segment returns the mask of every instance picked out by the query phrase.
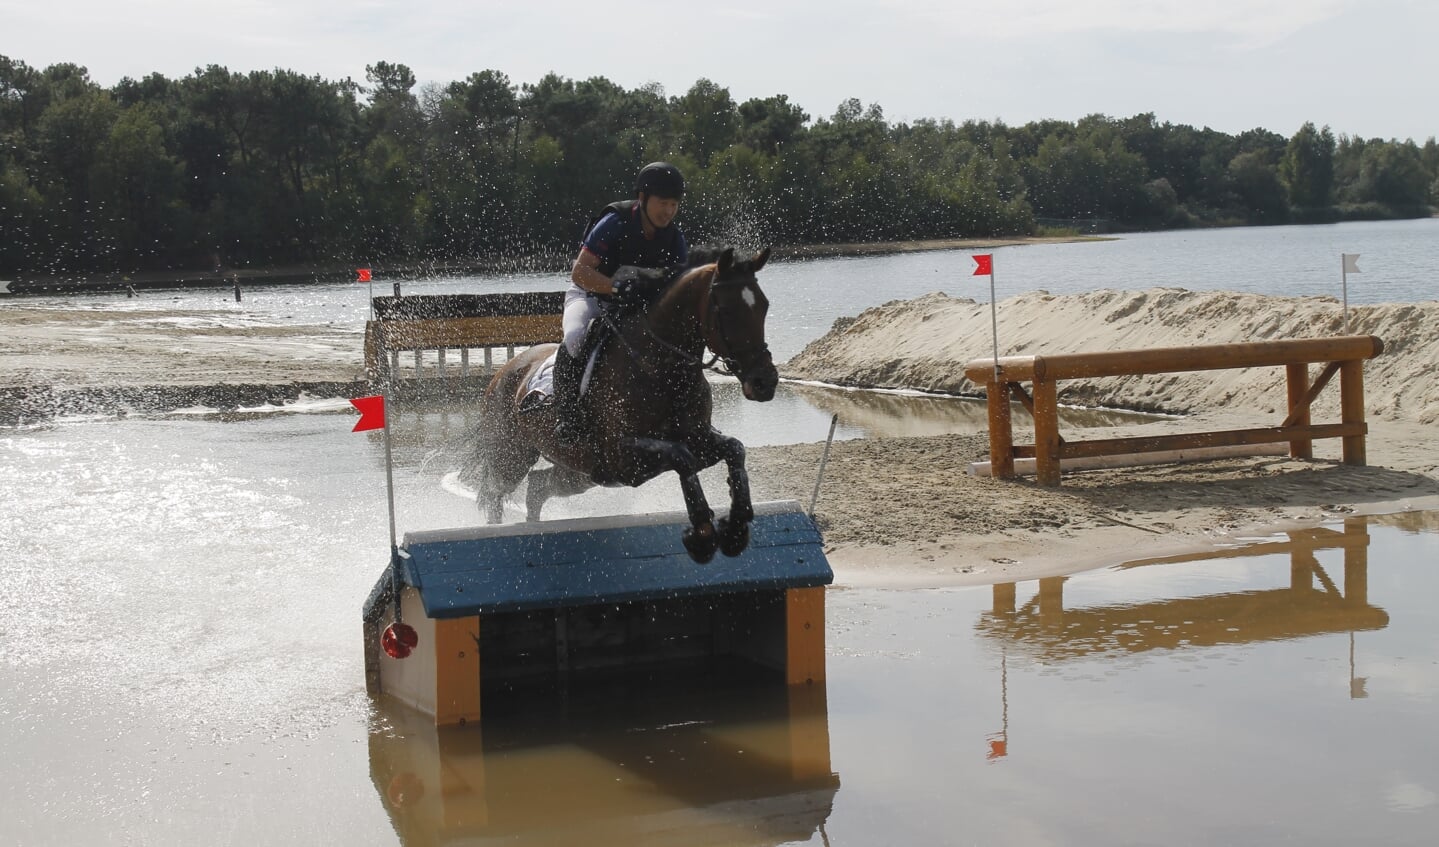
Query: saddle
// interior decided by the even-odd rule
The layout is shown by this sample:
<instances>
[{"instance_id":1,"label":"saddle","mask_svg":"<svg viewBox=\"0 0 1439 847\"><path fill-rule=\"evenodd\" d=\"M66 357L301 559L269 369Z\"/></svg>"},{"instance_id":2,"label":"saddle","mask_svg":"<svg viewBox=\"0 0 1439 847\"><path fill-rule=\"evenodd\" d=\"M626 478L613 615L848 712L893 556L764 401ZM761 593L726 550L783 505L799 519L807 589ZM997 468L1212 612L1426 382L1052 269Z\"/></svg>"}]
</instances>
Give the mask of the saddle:
<instances>
[{"instance_id":1,"label":"saddle","mask_svg":"<svg viewBox=\"0 0 1439 847\"><path fill-rule=\"evenodd\" d=\"M608 344L616 335L616 325L613 320L605 320L601 317L593 320L587 330L579 358L586 363L581 379L579 392L582 399L586 392L603 353ZM525 384L523 397L518 405L518 412L523 413L533 412L553 406L554 402L552 377L556 352L546 359L532 374ZM618 310L611 310L607 305L606 312L611 318L618 317Z\"/></svg>"}]
</instances>

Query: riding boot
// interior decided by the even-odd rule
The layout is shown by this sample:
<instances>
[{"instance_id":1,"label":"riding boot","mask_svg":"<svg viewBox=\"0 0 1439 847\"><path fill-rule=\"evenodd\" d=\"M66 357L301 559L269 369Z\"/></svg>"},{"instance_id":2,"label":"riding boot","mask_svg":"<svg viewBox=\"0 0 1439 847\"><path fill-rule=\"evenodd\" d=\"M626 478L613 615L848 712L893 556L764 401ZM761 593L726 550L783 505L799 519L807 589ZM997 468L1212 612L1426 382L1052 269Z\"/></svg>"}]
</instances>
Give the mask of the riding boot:
<instances>
[{"instance_id":1,"label":"riding boot","mask_svg":"<svg viewBox=\"0 0 1439 847\"><path fill-rule=\"evenodd\" d=\"M553 371L553 389L557 419L555 431L556 438L563 443L573 443L583 436L586 428L580 405L580 385L583 373L583 362L570 355L565 346L561 345L556 355Z\"/></svg>"}]
</instances>

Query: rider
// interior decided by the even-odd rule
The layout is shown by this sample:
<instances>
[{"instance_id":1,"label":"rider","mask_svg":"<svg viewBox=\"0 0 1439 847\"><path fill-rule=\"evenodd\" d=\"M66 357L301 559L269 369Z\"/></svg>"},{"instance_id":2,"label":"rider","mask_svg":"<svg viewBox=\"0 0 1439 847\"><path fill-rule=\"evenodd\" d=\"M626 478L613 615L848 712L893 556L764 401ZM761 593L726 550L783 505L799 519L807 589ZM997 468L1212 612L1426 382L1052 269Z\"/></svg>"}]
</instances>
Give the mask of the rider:
<instances>
[{"instance_id":1,"label":"rider","mask_svg":"<svg viewBox=\"0 0 1439 847\"><path fill-rule=\"evenodd\" d=\"M599 297L631 300L640 297L643 282L630 278L614 279L621 266L660 268L684 265L689 251L684 235L674 221L685 187L684 177L674 165L656 161L643 167L637 174L635 187L636 199L610 203L586 231L570 277L573 284L566 294L563 318L563 341L556 356L553 372L553 387L557 414L556 437L565 443L577 440L586 429L579 410L579 391L584 365L581 356L590 322L600 313Z\"/></svg>"}]
</instances>

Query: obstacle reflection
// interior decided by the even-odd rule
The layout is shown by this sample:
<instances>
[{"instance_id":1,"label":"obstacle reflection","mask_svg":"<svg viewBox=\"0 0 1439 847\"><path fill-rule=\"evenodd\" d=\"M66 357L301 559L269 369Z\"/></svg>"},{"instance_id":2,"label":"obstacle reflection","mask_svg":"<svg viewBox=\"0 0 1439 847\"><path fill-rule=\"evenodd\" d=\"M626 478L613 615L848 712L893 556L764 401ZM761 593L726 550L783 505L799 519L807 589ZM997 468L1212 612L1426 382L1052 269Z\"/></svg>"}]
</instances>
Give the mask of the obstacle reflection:
<instances>
[{"instance_id":1,"label":"obstacle reflection","mask_svg":"<svg viewBox=\"0 0 1439 847\"><path fill-rule=\"evenodd\" d=\"M403 844L410 845L465 843L627 845L664 843L768 845L808 840L828 819L840 779L831 770L825 685L783 686L769 682L734 685L679 684L671 677L662 688L632 680L583 693L569 690L510 703L502 715L488 714L483 725L436 730L431 719L385 697L377 701L369 746L372 780Z\"/></svg>"},{"instance_id":2,"label":"obstacle reflection","mask_svg":"<svg viewBox=\"0 0 1439 847\"><path fill-rule=\"evenodd\" d=\"M1367 579L1369 535L1365 518L1346 519L1342 530L1322 528L1289 532L1287 540L1261 543L1226 551L1138 560L1122 566L1121 570L1176 563L1288 554L1290 571L1288 587L1242 591L1131 604L1066 608L1064 602L1065 577L1040 579L1038 593L1022 606L1017 605L1016 583L994 585L993 606L976 625L980 632L1043 661L1055 661L1113 653L1132 653L1189 646L1225 645L1379 629L1388 625L1388 613L1368 603ZM1343 550L1342 589L1315 557L1317 550Z\"/></svg>"}]
</instances>

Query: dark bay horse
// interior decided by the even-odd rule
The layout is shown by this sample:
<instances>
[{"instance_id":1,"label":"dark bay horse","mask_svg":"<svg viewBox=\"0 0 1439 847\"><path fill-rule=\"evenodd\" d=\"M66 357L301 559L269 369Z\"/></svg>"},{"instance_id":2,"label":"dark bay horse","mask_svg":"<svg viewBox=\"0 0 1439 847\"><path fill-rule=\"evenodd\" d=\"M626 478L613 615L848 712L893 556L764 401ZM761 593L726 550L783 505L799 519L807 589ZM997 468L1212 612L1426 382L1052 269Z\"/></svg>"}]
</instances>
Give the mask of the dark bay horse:
<instances>
[{"instance_id":1,"label":"dark bay horse","mask_svg":"<svg viewBox=\"0 0 1439 847\"><path fill-rule=\"evenodd\" d=\"M745 398L762 402L772 399L779 378L764 338L768 302L755 277L770 256L767 248L752 258L736 261L732 248L724 251L712 262L687 269L641 312L601 317L617 330L601 352L582 400L595 424L588 437L571 445L554 439L555 413L552 404L524 405L530 377L556 349L554 344L535 346L505 364L491 380L485 394L480 424L478 504L492 524L502 520L502 500L528 475L527 520L537 520L547 498L579 493L595 485L636 486L671 470L678 474L691 527L683 532L683 544L696 562L709 562L717 548L732 557L746 548L753 514L743 444L713 429L711 389L704 375L706 346L739 378ZM730 511L716 526L697 474L722 460L727 463ZM551 469L531 470L541 456L553 463Z\"/></svg>"}]
</instances>

